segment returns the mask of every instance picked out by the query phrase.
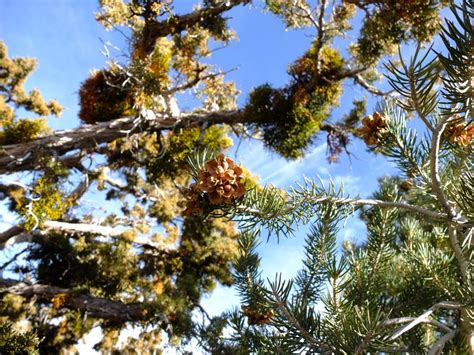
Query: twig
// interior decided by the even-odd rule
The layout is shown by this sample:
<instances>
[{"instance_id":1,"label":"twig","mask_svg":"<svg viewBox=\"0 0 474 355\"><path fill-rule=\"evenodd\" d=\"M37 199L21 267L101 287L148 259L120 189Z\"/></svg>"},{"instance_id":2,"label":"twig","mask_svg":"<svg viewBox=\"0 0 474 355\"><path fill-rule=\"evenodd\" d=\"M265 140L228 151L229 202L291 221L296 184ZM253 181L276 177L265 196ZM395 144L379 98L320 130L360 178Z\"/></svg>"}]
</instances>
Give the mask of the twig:
<instances>
[{"instance_id":1,"label":"twig","mask_svg":"<svg viewBox=\"0 0 474 355\"><path fill-rule=\"evenodd\" d=\"M436 195L441 205L445 210L450 218L455 218L456 214L454 210L447 200L447 199L442 188L441 181L439 175L439 153L441 138L443 132L446 126L450 116L445 116L441 121L434 130L432 135L430 155L430 174L432 187L433 191Z\"/></svg>"},{"instance_id":2,"label":"twig","mask_svg":"<svg viewBox=\"0 0 474 355\"><path fill-rule=\"evenodd\" d=\"M382 326L388 326L392 325L408 323L413 321L417 318L413 317L401 317L399 318L389 319L383 322L382 321ZM436 320L430 319L425 319L420 322L420 323L429 324L434 326L446 332L450 332L453 330L444 324Z\"/></svg>"},{"instance_id":3,"label":"twig","mask_svg":"<svg viewBox=\"0 0 474 355\"><path fill-rule=\"evenodd\" d=\"M323 202L332 202L336 204L348 204L358 206L365 206L363 205L374 206L384 208L399 208L419 213L436 220L448 220L448 214L437 212L422 208L422 207L401 202L382 201L382 200L365 199L337 198L330 196L325 196L323 197L309 197L303 200L299 200L296 207L294 206L290 206L277 215L286 215L302 204L309 202L315 204ZM237 207L240 211L245 212L263 217L265 217L260 210L248 208L244 206ZM291 205L292 202L288 203Z\"/></svg>"},{"instance_id":4,"label":"twig","mask_svg":"<svg viewBox=\"0 0 474 355\"><path fill-rule=\"evenodd\" d=\"M383 92L367 82L361 75L360 73L354 75L354 81L371 93L375 95L380 96L386 97L392 95L393 91L395 90L386 91L388 92Z\"/></svg>"},{"instance_id":5,"label":"twig","mask_svg":"<svg viewBox=\"0 0 474 355\"><path fill-rule=\"evenodd\" d=\"M451 331L440 338L434 343L429 352L428 355L435 355L440 354L444 347L446 343L450 341L457 334L458 330L453 330Z\"/></svg>"},{"instance_id":6,"label":"twig","mask_svg":"<svg viewBox=\"0 0 474 355\"><path fill-rule=\"evenodd\" d=\"M397 338L403 334L417 325L424 322L426 319L438 309L460 309L462 306L462 304L454 302L441 302L434 305L427 310L408 324L402 327L392 334L389 340L393 340Z\"/></svg>"},{"instance_id":7,"label":"twig","mask_svg":"<svg viewBox=\"0 0 474 355\"><path fill-rule=\"evenodd\" d=\"M15 254L11 259L7 261L3 264L0 266L0 270L2 270L4 269L13 262L21 255L27 251L29 249L27 248L26 248L21 251Z\"/></svg>"}]
</instances>

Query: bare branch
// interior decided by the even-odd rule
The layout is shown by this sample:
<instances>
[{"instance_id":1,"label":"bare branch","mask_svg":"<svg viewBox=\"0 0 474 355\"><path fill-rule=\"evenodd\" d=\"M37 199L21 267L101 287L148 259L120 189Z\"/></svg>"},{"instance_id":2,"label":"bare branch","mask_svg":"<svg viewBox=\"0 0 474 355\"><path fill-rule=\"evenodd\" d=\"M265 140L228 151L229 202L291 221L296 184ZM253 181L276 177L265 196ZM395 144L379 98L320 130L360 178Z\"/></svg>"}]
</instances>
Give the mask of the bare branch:
<instances>
[{"instance_id":1,"label":"bare branch","mask_svg":"<svg viewBox=\"0 0 474 355\"><path fill-rule=\"evenodd\" d=\"M146 320L150 319L149 309L145 312L144 304L138 303L132 303L128 304L118 301L113 301L85 294L75 294L72 290L47 285L35 284L9 279L0 279L0 293L9 293L30 298L35 296L37 300L44 302L50 303L53 297L59 294L65 294L63 306L67 308L84 312L93 317L122 322ZM153 318L163 323L167 323L166 315L160 314L156 314Z\"/></svg>"},{"instance_id":2,"label":"bare branch","mask_svg":"<svg viewBox=\"0 0 474 355\"><path fill-rule=\"evenodd\" d=\"M453 302L441 302L436 304L431 307L421 315L415 318L408 324L402 327L392 334L389 340L393 340L397 338L403 334L417 325L424 322L429 316L439 309L460 309L463 305L459 303Z\"/></svg>"},{"instance_id":3,"label":"bare branch","mask_svg":"<svg viewBox=\"0 0 474 355\"><path fill-rule=\"evenodd\" d=\"M70 223L57 221L43 221L44 231L43 233L52 230L75 234L80 233L84 233L95 234L108 237L121 237L125 231L119 227L112 227L93 224ZM170 251L175 249L175 246L171 244L159 243L137 238L129 242L136 244L160 251Z\"/></svg>"},{"instance_id":4,"label":"bare branch","mask_svg":"<svg viewBox=\"0 0 474 355\"><path fill-rule=\"evenodd\" d=\"M81 182L74 190L69 196L69 200L73 203L79 200L87 191L89 187L90 183L88 174L85 174L83 179Z\"/></svg>"},{"instance_id":5,"label":"bare branch","mask_svg":"<svg viewBox=\"0 0 474 355\"><path fill-rule=\"evenodd\" d=\"M441 354L444 347L446 343L453 339L456 334L457 334L458 330L452 330L437 340L432 346L428 354L429 355L434 355Z\"/></svg>"},{"instance_id":6,"label":"bare branch","mask_svg":"<svg viewBox=\"0 0 474 355\"><path fill-rule=\"evenodd\" d=\"M316 63L317 71L320 72L320 54L324 44L325 27L324 18L327 5L327 1L326 0L322 0L320 5L319 6L318 23L317 21L316 27L318 31L316 40L315 53L315 59Z\"/></svg>"},{"instance_id":7,"label":"bare branch","mask_svg":"<svg viewBox=\"0 0 474 355\"><path fill-rule=\"evenodd\" d=\"M383 322L382 321L382 326L389 326L398 324L402 324L411 322L415 320L415 317L401 317L399 318L389 319ZM429 324L438 328L443 331L447 332L451 332L453 330L444 324L436 320L430 319L423 319L425 320L420 321L420 323Z\"/></svg>"},{"instance_id":8,"label":"bare branch","mask_svg":"<svg viewBox=\"0 0 474 355\"><path fill-rule=\"evenodd\" d=\"M22 227L18 226L12 226L12 227L3 232L0 233L0 245L4 244L5 243L12 238L24 232L24 230Z\"/></svg>"},{"instance_id":9,"label":"bare branch","mask_svg":"<svg viewBox=\"0 0 474 355\"><path fill-rule=\"evenodd\" d=\"M432 135L430 157L430 171L431 183L433 191L436 195L440 204L445 210L449 217L454 219L456 217L456 213L453 208L448 201L444 193L439 175L439 152L442 134L449 120L449 116L445 116L441 121L434 130Z\"/></svg>"},{"instance_id":10,"label":"bare branch","mask_svg":"<svg viewBox=\"0 0 474 355\"><path fill-rule=\"evenodd\" d=\"M156 21L149 21L144 28L140 46L144 49L147 54L151 53L153 51L157 38L181 32L200 23L207 22L238 5L247 4L252 0L227 0L219 3L218 5L206 7L184 15L178 16L171 16L165 20L160 22Z\"/></svg>"},{"instance_id":11,"label":"bare branch","mask_svg":"<svg viewBox=\"0 0 474 355\"><path fill-rule=\"evenodd\" d=\"M25 248L17 253L7 261L0 266L0 272L6 268L7 266L16 261L16 259L27 251L28 251L28 248Z\"/></svg>"},{"instance_id":12,"label":"bare branch","mask_svg":"<svg viewBox=\"0 0 474 355\"><path fill-rule=\"evenodd\" d=\"M441 205L444 209L451 220L462 224L466 222L465 218L457 212L447 199L443 189L439 173L439 153L442 135L451 116L446 115L441 120L434 130L432 135L430 155L430 176L432 189ZM461 275L472 292L473 288L471 280L470 263L463 253L455 230L451 225L448 228L450 243L453 250L460 269Z\"/></svg>"},{"instance_id":13,"label":"bare branch","mask_svg":"<svg viewBox=\"0 0 474 355\"><path fill-rule=\"evenodd\" d=\"M183 113L177 118L165 113L156 115L156 119L143 121L140 125L136 125L136 117L126 117L106 122L102 122L92 125L84 125L74 129L58 131L46 136L38 138L29 142L4 146L0 147L0 174L8 174L21 171L42 169L37 158L42 155L57 156L59 160L66 162L68 166L74 166L84 157L81 153L69 157L65 154L78 150L83 151L97 152L101 150L100 144L109 143L119 138L123 138L138 132L155 132L167 129L201 126L205 122L212 124L229 124L244 123L245 119L242 111L238 110L198 113Z\"/></svg>"},{"instance_id":14,"label":"bare branch","mask_svg":"<svg viewBox=\"0 0 474 355\"><path fill-rule=\"evenodd\" d=\"M13 244L33 241L35 237L40 237L46 235L50 231L69 233L73 235L83 233L94 234L107 237L117 238L121 237L126 230L120 227L112 227L93 224L70 223L57 221L50 221L48 220L43 222L43 229L30 232L25 231L22 227L18 226L13 227L0 235L0 249ZM136 238L129 242L146 248L153 249L162 252L169 252L176 249L175 245L150 241L143 238Z\"/></svg>"},{"instance_id":15,"label":"bare branch","mask_svg":"<svg viewBox=\"0 0 474 355\"><path fill-rule=\"evenodd\" d=\"M87 233L100 235L108 237L117 237L123 234L124 230L111 227L94 224L66 223L68 222L53 221L49 220L43 222L43 228L45 232L52 230L61 232L82 233Z\"/></svg>"},{"instance_id":16,"label":"bare branch","mask_svg":"<svg viewBox=\"0 0 474 355\"><path fill-rule=\"evenodd\" d=\"M392 90L385 92L382 91L370 84L364 79L360 73L354 75L354 81L361 86L371 93L378 96L387 97L393 94L394 90Z\"/></svg>"}]
</instances>

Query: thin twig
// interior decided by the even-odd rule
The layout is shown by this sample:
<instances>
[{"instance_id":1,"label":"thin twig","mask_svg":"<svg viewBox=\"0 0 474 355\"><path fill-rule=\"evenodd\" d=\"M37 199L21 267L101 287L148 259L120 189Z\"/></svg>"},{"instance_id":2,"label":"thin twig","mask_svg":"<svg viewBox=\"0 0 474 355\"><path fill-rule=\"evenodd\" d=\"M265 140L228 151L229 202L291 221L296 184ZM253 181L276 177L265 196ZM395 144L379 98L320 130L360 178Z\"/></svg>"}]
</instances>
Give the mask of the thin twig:
<instances>
[{"instance_id":1,"label":"thin twig","mask_svg":"<svg viewBox=\"0 0 474 355\"><path fill-rule=\"evenodd\" d=\"M458 330L452 330L452 331L446 334L437 340L432 346L428 354L429 355L435 355L440 354L444 347L446 343L450 341L457 334Z\"/></svg>"},{"instance_id":2,"label":"thin twig","mask_svg":"<svg viewBox=\"0 0 474 355\"><path fill-rule=\"evenodd\" d=\"M442 186L439 174L439 153L441 138L443 132L446 126L450 116L445 116L441 121L434 130L432 135L430 157L430 174L432 187L433 191L436 195L441 205L445 210L450 218L455 218L456 214L453 208L449 203L442 188Z\"/></svg>"},{"instance_id":3,"label":"thin twig","mask_svg":"<svg viewBox=\"0 0 474 355\"><path fill-rule=\"evenodd\" d=\"M399 318L389 319L382 322L382 326L388 326L407 323L414 321L417 318L413 317L401 317ZM453 330L450 328L444 324L436 320L430 319L425 319L420 322L420 323L429 324L434 326L446 332L450 332Z\"/></svg>"},{"instance_id":4,"label":"thin twig","mask_svg":"<svg viewBox=\"0 0 474 355\"><path fill-rule=\"evenodd\" d=\"M315 204L323 202L332 202L336 204L347 204L357 206L374 206L384 208L398 208L416 212L436 220L447 220L448 216L447 214L429 210L416 205L413 205L402 202L397 202L367 199L337 198L330 196L326 196L322 197L309 197L303 200L297 201L297 204L290 201L289 204L290 206L277 215L286 215L298 207L305 203L311 203ZM245 212L262 217L269 217L263 214L260 210L248 208L244 206L240 206L236 208L243 212ZM277 217L274 214L273 217Z\"/></svg>"},{"instance_id":5,"label":"thin twig","mask_svg":"<svg viewBox=\"0 0 474 355\"><path fill-rule=\"evenodd\" d=\"M408 324L400 328L395 332L392 335L388 340L393 340L397 338L403 334L417 325L424 322L426 319L438 309L458 309L462 308L462 304L454 302L441 302L434 305L427 310Z\"/></svg>"},{"instance_id":6,"label":"thin twig","mask_svg":"<svg viewBox=\"0 0 474 355\"><path fill-rule=\"evenodd\" d=\"M28 248L26 248L21 251L17 253L9 260L5 262L5 263L0 266L0 270L3 270L9 265L17 259L17 258L28 250Z\"/></svg>"}]
</instances>

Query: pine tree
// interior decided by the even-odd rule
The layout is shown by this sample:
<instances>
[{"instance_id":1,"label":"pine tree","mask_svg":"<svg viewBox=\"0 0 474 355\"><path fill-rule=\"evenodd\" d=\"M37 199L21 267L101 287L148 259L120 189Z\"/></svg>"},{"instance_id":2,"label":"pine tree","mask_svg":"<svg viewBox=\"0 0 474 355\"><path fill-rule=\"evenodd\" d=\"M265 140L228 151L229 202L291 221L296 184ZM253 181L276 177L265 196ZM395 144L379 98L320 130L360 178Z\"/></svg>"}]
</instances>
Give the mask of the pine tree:
<instances>
[{"instance_id":1,"label":"pine tree","mask_svg":"<svg viewBox=\"0 0 474 355\"><path fill-rule=\"evenodd\" d=\"M372 151L382 154L398 166L399 175L380 179L379 188L369 199L348 196L341 187L309 179L302 185L286 193L276 194L271 186L250 191L226 209L227 214L240 223L243 232L239 239L240 256L235 265L235 281L242 299L242 307L229 313L232 335L221 339L220 347L243 353L301 353L335 354L398 353L460 354L474 353L473 265L474 191L473 156L472 152L474 131L472 106L473 100L473 2L468 0L459 4L451 3L452 20L446 20L440 35L446 51L438 53L431 48L424 49L419 45L409 62L402 55L398 63L388 62L389 81L400 97L383 101L372 115L365 117L356 132ZM310 224L312 228L305 241L305 255L302 268L294 278L284 281L279 274L272 280L264 280L261 275L260 258L256 249L265 230L280 237L290 236L295 225ZM364 244L356 244L346 241L341 250L335 242L344 220L357 212L368 228ZM197 181L198 186L204 184L211 160L203 166L197 161L192 164L196 171L201 171ZM415 118L422 123L419 129L407 128L408 122Z\"/></svg>"},{"instance_id":2,"label":"pine tree","mask_svg":"<svg viewBox=\"0 0 474 355\"><path fill-rule=\"evenodd\" d=\"M179 345L196 338L202 348L213 352L246 353L249 349L292 349L301 331L313 333L315 313L307 307L318 302L317 291L325 285L326 271L331 271L336 305L326 302L338 320L347 318L347 332L359 323L348 315L378 310L378 303L363 308L364 301L345 306L361 311L347 313L340 310L344 276L350 268L350 256L339 257L333 242L338 220L361 203L336 195L336 209L325 203L315 205L316 200L334 201L335 189L323 190L314 183L290 195L271 187L259 187L252 175L221 154L232 145L231 134L241 137L261 137L266 147L289 159L302 157L319 131L326 132L331 161L344 151L365 111L364 99L354 101L354 108L339 122L330 122L330 115L343 93L343 83L349 80L381 98L390 95L375 88L378 62L382 56L392 54L397 45L412 39L429 41L439 28L439 9L447 4L442 1L376 1L320 2L268 0L265 7L283 20L289 29L307 29L315 34L309 49L289 66L289 82L279 89L265 83L251 91L244 107L236 106L237 86L207 60L214 52L213 42L225 46L236 36L228 27L225 14L236 6L250 4L250 0L205 0L189 14L176 14L171 0L101 0L97 20L108 29L125 28L130 37L128 58L122 61L112 58L106 67L91 73L78 90L81 106L79 117L83 124L78 128L57 132L49 131L44 118L62 112L58 102L44 100L37 89L27 93L23 86L36 65L31 58L9 58L5 44L0 44L0 195L21 222L0 233L0 245L11 257L0 266L12 276L0 279L2 321L26 325L35 332L20 336L8 325L2 328L6 339L18 339L17 353L34 346L39 338L39 353L54 353L71 350L81 337L95 327L100 327L105 335L96 348L105 352L116 351L119 333L130 324L141 327L139 338L126 344L123 351L147 352L158 349L166 337L169 343ZM306 321L298 331L282 338L270 328L254 327L277 319L279 331L289 325L258 277L254 228L262 224L283 236L291 231L290 219L307 223L314 214L322 216L308 240L307 267L296 280L304 295L302 303L292 305ZM238 344L219 341L229 317L243 327L241 314L211 318L204 327L192 316L195 311L207 318L199 300L218 284L232 285L231 265L239 256L239 247L246 252L235 264L237 285L246 297L242 309L251 324ZM458 96L457 89L464 66L458 65L464 52L456 53L416 71L416 85L426 88L420 98L408 97L406 104L433 120L430 108L435 101L429 92L434 84L422 76L442 68L445 72L446 101L458 103L460 118L468 115L471 96ZM374 252L381 254L382 271L386 259L393 263L392 250L375 238L381 219L389 228L402 229L395 211L389 215L367 211L367 220L374 222ZM404 153L413 169L423 154L386 140L376 147L406 165ZM364 17L357 43L349 46L347 58L334 46L334 40L346 37L358 12ZM413 137L406 136L401 115L396 123L386 123L391 135L404 138L398 144L414 145ZM193 111L181 112L176 97L181 92L194 93L197 104ZM288 283L279 280L273 285L281 306L292 293ZM451 134L453 147L464 144L466 127L455 125ZM94 194L106 212L82 204L86 194ZM415 191L432 186L418 181L414 171L410 176ZM429 213L442 221L453 218L448 210ZM380 198L389 199L393 183L385 183ZM421 211L437 207L438 199L429 197ZM369 249L359 246L355 257L360 264ZM248 231L238 240L238 233L232 216ZM421 223L417 237L429 232L430 224ZM412 82L400 75L398 84L407 89ZM421 193L413 195L413 206L427 197ZM348 285L344 292L360 295L359 288ZM244 285L249 280L238 277L249 271L254 284ZM385 314L383 308L373 317L373 325ZM395 110L388 105L382 117L390 117ZM39 118L24 119L20 108ZM471 175L458 180L469 188ZM325 261L315 268L321 248ZM461 198L459 206L470 206L469 199ZM381 130L376 130L377 139L387 139ZM339 324L323 323L327 331ZM399 203L386 202L398 212ZM120 206L120 212L112 212L111 204ZM446 36L457 35L455 25ZM330 343L327 349L338 348L338 343ZM370 119L363 124L373 130ZM447 232L440 226L438 236ZM396 232L386 234L387 242ZM351 345L352 338L340 343ZM405 287L394 283L394 289Z\"/></svg>"}]
</instances>

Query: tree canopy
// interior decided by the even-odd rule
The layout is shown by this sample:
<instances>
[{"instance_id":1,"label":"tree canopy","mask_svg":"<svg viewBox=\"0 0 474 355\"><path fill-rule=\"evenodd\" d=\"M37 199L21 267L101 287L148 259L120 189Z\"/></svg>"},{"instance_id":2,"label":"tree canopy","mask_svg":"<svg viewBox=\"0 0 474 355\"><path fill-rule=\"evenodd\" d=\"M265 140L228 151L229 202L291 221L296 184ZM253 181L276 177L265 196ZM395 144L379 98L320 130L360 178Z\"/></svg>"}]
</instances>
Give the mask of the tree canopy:
<instances>
[{"instance_id":1,"label":"tree canopy","mask_svg":"<svg viewBox=\"0 0 474 355\"><path fill-rule=\"evenodd\" d=\"M228 26L227 13L237 6L253 6L250 0L203 0L188 13L177 13L172 0L100 0L96 20L109 30L125 31L129 39L122 58L112 58L83 81L78 90L80 127L56 132L48 129L46 116L62 114L59 102L45 100L38 90L25 91L25 83L37 63L26 57L10 58L6 44L0 41L0 175L0 197L22 222L0 232L1 250L23 247L0 267L11 276L0 278L0 348L7 353L56 353L69 350L94 327L101 327L104 336L95 349L105 352L141 353L159 349L164 341L178 347L191 341L210 353L289 352L306 350L318 353L361 353L372 351L442 349L449 340L472 336L471 246L473 197L472 154L472 78L472 2L452 5L456 20L441 25L439 10L449 3L442 1L348 1L266 0L268 16L278 16L289 30L305 29L313 35L309 49L288 66L288 82L280 88L263 82L252 90L241 107L237 104L238 86L208 58L238 36ZM224 155L236 139L260 139L266 148L289 160L303 157L319 135L326 138L330 163L347 151L353 136L363 139L369 150L394 160L401 176L383 179L371 200L347 197L333 185L322 186L308 179L307 185L289 192L261 184L249 171ZM267 286L259 275L259 257L254 250L263 229L282 237L290 234L296 223L314 223L307 241L304 268L291 283L279 279ZM210 319L200 300L219 284L229 286L235 283L244 300L241 309ZM363 245L346 244L341 254L334 243L339 222L359 208L369 233ZM383 101L373 114L367 116L365 97L354 98L353 108L337 121L330 118L349 82ZM380 63L409 41L419 43L415 59ZM428 50L424 59L421 47L441 30L447 50L441 55ZM129 324L140 327L139 337L118 347L118 336ZM99 215L83 205L85 195L95 193L106 212ZM417 136L405 124L414 115L425 125L426 137ZM396 325L407 323L413 329L419 322L436 326L434 331L421 328L411 334L406 327L387 338ZM392 91L378 89L379 71L390 72ZM444 312L439 320L416 317L426 309ZM192 97L194 108L184 112L180 103L182 96ZM472 351L468 341L460 340L449 349ZM326 317L314 310L322 302L326 308ZM227 341L222 332L229 327L234 331ZM355 42L347 37L356 33Z\"/></svg>"}]
</instances>

